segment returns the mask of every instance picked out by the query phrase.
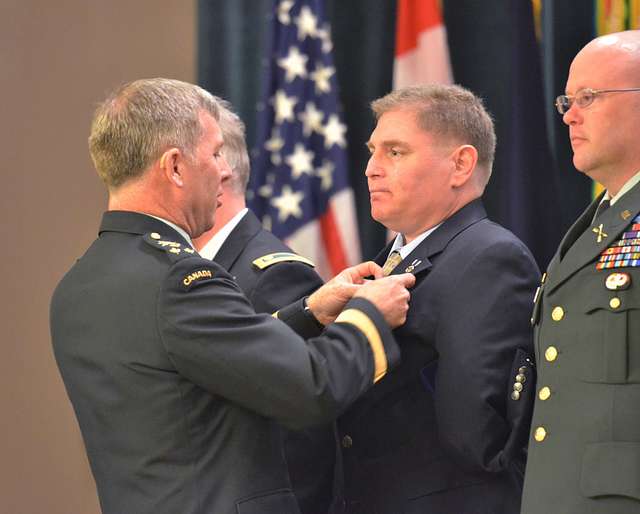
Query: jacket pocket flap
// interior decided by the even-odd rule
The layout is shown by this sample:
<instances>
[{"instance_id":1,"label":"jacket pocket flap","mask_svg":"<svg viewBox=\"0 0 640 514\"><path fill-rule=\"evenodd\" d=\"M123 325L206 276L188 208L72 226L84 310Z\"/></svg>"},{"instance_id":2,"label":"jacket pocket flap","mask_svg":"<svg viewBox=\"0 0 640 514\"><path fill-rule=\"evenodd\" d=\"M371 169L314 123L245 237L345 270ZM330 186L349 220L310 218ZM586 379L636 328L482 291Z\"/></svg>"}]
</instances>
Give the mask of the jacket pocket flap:
<instances>
[{"instance_id":1,"label":"jacket pocket flap","mask_svg":"<svg viewBox=\"0 0 640 514\"><path fill-rule=\"evenodd\" d=\"M602 310L617 313L623 312L634 309L640 309L640 305L636 294L631 294L633 290L610 291L603 288L596 291L584 298L584 303L583 312L587 314L597 310Z\"/></svg>"},{"instance_id":2,"label":"jacket pocket flap","mask_svg":"<svg viewBox=\"0 0 640 514\"><path fill-rule=\"evenodd\" d=\"M640 500L640 443L636 442L605 442L587 444L583 457L581 476L581 488L584 495L589 498L594 498L602 496L623 496Z\"/></svg>"}]
</instances>

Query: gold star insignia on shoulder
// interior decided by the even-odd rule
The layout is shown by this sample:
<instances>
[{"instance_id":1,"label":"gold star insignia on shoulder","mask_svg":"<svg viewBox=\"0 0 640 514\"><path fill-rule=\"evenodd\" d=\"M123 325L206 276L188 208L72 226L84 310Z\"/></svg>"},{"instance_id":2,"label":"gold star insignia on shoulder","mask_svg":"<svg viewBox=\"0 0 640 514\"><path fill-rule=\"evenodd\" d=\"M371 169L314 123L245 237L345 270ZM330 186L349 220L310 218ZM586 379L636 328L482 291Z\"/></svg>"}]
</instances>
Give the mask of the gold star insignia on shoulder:
<instances>
[{"instance_id":1,"label":"gold star insignia on shoulder","mask_svg":"<svg viewBox=\"0 0 640 514\"><path fill-rule=\"evenodd\" d=\"M597 243L601 243L604 238L608 237L608 235L604 232L604 228L602 222L598 227L594 227L591 231L597 235Z\"/></svg>"},{"instance_id":2,"label":"gold star insignia on shoulder","mask_svg":"<svg viewBox=\"0 0 640 514\"><path fill-rule=\"evenodd\" d=\"M628 210L624 210L620 215L622 219L626 221L631 215L631 212Z\"/></svg>"},{"instance_id":3,"label":"gold star insignia on shoulder","mask_svg":"<svg viewBox=\"0 0 640 514\"><path fill-rule=\"evenodd\" d=\"M181 252L180 248L179 248L174 247L169 250L172 253L179 254Z\"/></svg>"},{"instance_id":4,"label":"gold star insignia on shoulder","mask_svg":"<svg viewBox=\"0 0 640 514\"><path fill-rule=\"evenodd\" d=\"M194 252L196 251L190 248L185 248L182 250L188 253L192 254L196 253Z\"/></svg>"},{"instance_id":5,"label":"gold star insignia on shoulder","mask_svg":"<svg viewBox=\"0 0 640 514\"><path fill-rule=\"evenodd\" d=\"M154 232L150 234L150 237L155 240L157 240L161 239L161 235L156 232Z\"/></svg>"}]
</instances>

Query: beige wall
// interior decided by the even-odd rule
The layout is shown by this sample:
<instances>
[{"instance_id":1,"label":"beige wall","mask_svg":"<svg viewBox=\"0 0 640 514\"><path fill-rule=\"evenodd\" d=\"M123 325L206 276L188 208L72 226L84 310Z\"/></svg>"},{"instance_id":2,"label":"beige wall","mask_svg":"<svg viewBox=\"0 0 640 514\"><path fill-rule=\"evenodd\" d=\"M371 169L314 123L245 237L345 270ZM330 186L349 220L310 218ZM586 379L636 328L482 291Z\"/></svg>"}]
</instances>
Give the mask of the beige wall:
<instances>
[{"instance_id":1,"label":"beige wall","mask_svg":"<svg viewBox=\"0 0 640 514\"><path fill-rule=\"evenodd\" d=\"M196 9L195 0L0 0L0 147L2 151L0 213L2 257L2 295L0 301L2 332L0 399L2 417L0 423L0 512L10 514L96 514L100 512L77 424L54 361L48 332L48 306L51 292L62 275L93 239L107 198L88 158L86 140L93 107L115 85L135 78L161 76L195 81Z\"/></svg>"}]
</instances>

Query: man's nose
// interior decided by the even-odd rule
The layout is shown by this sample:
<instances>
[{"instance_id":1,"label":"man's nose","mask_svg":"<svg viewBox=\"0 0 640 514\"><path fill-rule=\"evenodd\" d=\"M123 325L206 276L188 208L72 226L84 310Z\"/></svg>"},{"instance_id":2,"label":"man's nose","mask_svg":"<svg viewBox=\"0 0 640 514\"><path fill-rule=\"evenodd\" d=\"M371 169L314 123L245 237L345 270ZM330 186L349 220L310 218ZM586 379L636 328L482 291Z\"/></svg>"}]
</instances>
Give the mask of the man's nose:
<instances>
[{"instance_id":1,"label":"man's nose","mask_svg":"<svg viewBox=\"0 0 640 514\"><path fill-rule=\"evenodd\" d=\"M575 100L571 105L569 109L564 113L562 117L563 121L566 125L571 125L577 123L582 119L582 115L581 108L577 106Z\"/></svg>"},{"instance_id":2,"label":"man's nose","mask_svg":"<svg viewBox=\"0 0 640 514\"><path fill-rule=\"evenodd\" d=\"M374 154L371 154L367 163L365 171L365 176L369 178L381 175L381 169Z\"/></svg>"}]
</instances>

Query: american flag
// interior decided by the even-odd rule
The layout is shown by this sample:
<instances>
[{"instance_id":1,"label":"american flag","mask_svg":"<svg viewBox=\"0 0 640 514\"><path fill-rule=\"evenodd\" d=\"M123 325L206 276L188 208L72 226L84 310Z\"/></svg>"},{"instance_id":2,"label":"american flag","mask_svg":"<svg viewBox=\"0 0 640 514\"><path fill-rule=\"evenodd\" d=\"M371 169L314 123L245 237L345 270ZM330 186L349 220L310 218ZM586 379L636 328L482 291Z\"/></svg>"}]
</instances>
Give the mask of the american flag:
<instances>
[{"instance_id":1,"label":"american flag","mask_svg":"<svg viewBox=\"0 0 640 514\"><path fill-rule=\"evenodd\" d=\"M249 206L262 221L263 225L299 253L313 260L320 275L326 278L361 260L353 196L347 177L346 127L339 112L336 73L332 55L332 44L329 24L324 20L323 0L278 0L274 4L264 95L259 111L257 146L253 153L253 164L248 197Z\"/></svg>"}]
</instances>

